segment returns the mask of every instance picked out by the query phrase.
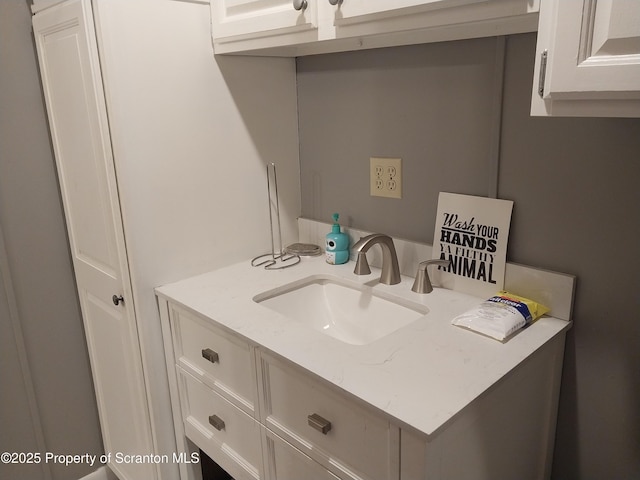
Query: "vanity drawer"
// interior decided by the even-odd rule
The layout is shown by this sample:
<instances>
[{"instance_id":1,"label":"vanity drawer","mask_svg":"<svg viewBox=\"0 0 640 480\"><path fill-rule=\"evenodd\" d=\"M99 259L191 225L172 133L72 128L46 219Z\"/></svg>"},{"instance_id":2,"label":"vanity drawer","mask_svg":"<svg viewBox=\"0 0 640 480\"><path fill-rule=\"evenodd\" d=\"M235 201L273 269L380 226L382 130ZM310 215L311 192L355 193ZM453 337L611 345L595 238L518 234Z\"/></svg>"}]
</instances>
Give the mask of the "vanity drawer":
<instances>
[{"instance_id":1,"label":"vanity drawer","mask_svg":"<svg viewBox=\"0 0 640 480\"><path fill-rule=\"evenodd\" d=\"M264 442L267 460L268 480L341 480L339 476L334 475L321 465L288 443L268 429L263 427L264 437Z\"/></svg>"},{"instance_id":2,"label":"vanity drawer","mask_svg":"<svg viewBox=\"0 0 640 480\"><path fill-rule=\"evenodd\" d=\"M247 343L215 326L209 321L200 318L172 305L171 316L175 356L177 364L250 415L255 416L255 409L256 385L251 348Z\"/></svg>"},{"instance_id":3,"label":"vanity drawer","mask_svg":"<svg viewBox=\"0 0 640 480\"><path fill-rule=\"evenodd\" d=\"M181 396L180 403L186 436L236 479L264 479L260 423L233 405L188 373L179 368L178 375Z\"/></svg>"},{"instance_id":4,"label":"vanity drawer","mask_svg":"<svg viewBox=\"0 0 640 480\"><path fill-rule=\"evenodd\" d=\"M399 475L399 429L369 408L359 404L332 390L318 380L285 362L266 353L260 352L263 395L263 423L271 430L324 466L341 478L367 478L373 480L397 480Z\"/></svg>"}]
</instances>

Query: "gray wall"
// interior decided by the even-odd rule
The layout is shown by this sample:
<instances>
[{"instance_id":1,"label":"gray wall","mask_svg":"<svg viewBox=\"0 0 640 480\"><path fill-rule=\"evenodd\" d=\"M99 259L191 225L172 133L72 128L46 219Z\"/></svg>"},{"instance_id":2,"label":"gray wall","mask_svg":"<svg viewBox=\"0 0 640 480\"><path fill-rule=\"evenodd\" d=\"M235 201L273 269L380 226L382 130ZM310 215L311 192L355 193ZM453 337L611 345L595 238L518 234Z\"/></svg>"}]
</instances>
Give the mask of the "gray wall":
<instances>
[{"instance_id":1,"label":"gray wall","mask_svg":"<svg viewBox=\"0 0 640 480\"><path fill-rule=\"evenodd\" d=\"M89 363L68 249L63 217L31 32L31 16L28 4L23 0L0 1L0 224L4 237L17 312L25 342L17 342L11 332L6 295L0 291L1 357L0 450L24 452L36 445L33 438L42 437L46 451L61 454L101 454L103 450ZM78 479L94 469L84 464L70 467L49 464L52 478L57 480ZM0 463L0 479L40 478L42 473ZM25 408L30 394L35 394L35 404L41 425L28 426L29 415ZM25 351L32 380L32 386L24 384L18 359L20 350ZM14 409L14 404L23 406L21 410Z\"/></svg>"},{"instance_id":2,"label":"gray wall","mask_svg":"<svg viewBox=\"0 0 640 480\"><path fill-rule=\"evenodd\" d=\"M532 33L507 38L504 77L494 74L502 69L498 39L486 39L301 58L297 60L299 105L302 212L305 217L329 222L332 211L341 212L346 224L431 244L439 190L486 196L497 181L499 198L515 200L508 256L508 260L578 275L573 327L567 341L553 470L553 479L640 479L640 258L638 243L640 230L640 119L597 119L533 118L528 115L536 37ZM403 160L403 200L369 197L369 156L400 156ZM492 107L502 77L504 81L501 128L497 140L491 127L497 117ZM499 174L492 169L492 142L498 140L501 149Z\"/></svg>"},{"instance_id":3,"label":"gray wall","mask_svg":"<svg viewBox=\"0 0 640 480\"><path fill-rule=\"evenodd\" d=\"M492 117L496 38L470 42L454 42L299 58L297 62L302 204L303 216L331 222L332 212L340 212L342 223L376 231L388 231L399 237L432 241L438 191L486 195L492 181L487 167L492 141ZM402 157L403 198L392 200L369 196L369 160L371 156Z\"/></svg>"}]
</instances>

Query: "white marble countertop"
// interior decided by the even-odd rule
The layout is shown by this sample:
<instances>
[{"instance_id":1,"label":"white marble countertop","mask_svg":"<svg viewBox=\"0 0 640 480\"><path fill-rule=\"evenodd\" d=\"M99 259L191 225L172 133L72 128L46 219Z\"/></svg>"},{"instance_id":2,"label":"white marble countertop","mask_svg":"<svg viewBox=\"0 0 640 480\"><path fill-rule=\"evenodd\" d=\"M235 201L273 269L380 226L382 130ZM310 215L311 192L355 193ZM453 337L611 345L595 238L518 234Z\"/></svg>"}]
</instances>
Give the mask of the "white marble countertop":
<instances>
[{"instance_id":1,"label":"white marble countertop","mask_svg":"<svg viewBox=\"0 0 640 480\"><path fill-rule=\"evenodd\" d=\"M303 258L300 264L287 269L272 271L251 267L250 260L158 288L156 294L208 318L245 338L297 364L383 412L402 427L407 425L428 436L434 435L469 404L553 337L570 327L570 322L545 316L503 343L451 324L452 318L478 304L485 299L437 288L430 294L420 295L411 291L413 278L402 276L402 283L392 286L377 284L373 287L427 306L430 312L416 321L372 343L365 345L351 345L337 340L287 318L252 300L254 296L285 284L316 274L333 275L360 283L370 282L379 277L379 270L373 268L370 276L353 275L354 261L338 266L330 265L321 257Z\"/></svg>"}]
</instances>

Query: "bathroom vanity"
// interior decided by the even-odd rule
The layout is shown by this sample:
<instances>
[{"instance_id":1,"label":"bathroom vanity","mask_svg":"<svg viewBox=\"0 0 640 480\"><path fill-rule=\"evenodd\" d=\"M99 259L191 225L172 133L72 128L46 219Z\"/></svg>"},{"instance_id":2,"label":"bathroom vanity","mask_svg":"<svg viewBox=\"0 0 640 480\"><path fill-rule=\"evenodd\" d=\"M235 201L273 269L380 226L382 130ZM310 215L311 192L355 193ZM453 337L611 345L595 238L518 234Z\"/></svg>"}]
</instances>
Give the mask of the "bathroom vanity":
<instances>
[{"instance_id":1,"label":"bathroom vanity","mask_svg":"<svg viewBox=\"0 0 640 480\"><path fill-rule=\"evenodd\" d=\"M399 285L380 285L378 268L366 276L353 275L354 261L340 266L326 264L324 257L304 258L295 267L273 272L251 266L249 260L157 289L164 338L178 448L187 456L199 447L236 479L360 479L375 480L549 478L565 337L571 323L565 319L545 316L503 343L452 325L451 319L485 299L439 288L424 296L411 291L413 279L404 275ZM304 301L312 311L312 295L322 295L327 284L356 292L363 312L375 300L414 309L416 318L369 338L328 333L304 319ZM298 310L285 312L265 301L279 296L283 303L300 301L286 295L311 285L321 285L320 291L303 298ZM180 467L183 479L199 478L198 466L184 463ZM390 313L387 321L393 325L397 315Z\"/></svg>"}]
</instances>

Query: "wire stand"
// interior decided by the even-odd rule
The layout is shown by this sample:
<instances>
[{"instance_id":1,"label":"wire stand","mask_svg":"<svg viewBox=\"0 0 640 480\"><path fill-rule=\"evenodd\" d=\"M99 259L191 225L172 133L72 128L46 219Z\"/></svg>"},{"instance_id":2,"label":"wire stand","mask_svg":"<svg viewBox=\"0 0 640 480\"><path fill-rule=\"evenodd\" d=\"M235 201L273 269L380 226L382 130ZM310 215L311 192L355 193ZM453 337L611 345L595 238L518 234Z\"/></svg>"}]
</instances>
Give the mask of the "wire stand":
<instances>
[{"instance_id":1,"label":"wire stand","mask_svg":"<svg viewBox=\"0 0 640 480\"><path fill-rule=\"evenodd\" d=\"M283 248L282 241L277 181L276 168L274 162L267 165L267 188L268 198L269 216L271 235L271 252L252 258L251 265L255 267L262 267L267 270L277 270L287 268L295 265L300 262L300 256L296 254L286 253ZM280 247L276 251L276 243ZM275 229L274 226L274 215L275 217ZM276 232L278 238L276 239Z\"/></svg>"}]
</instances>

